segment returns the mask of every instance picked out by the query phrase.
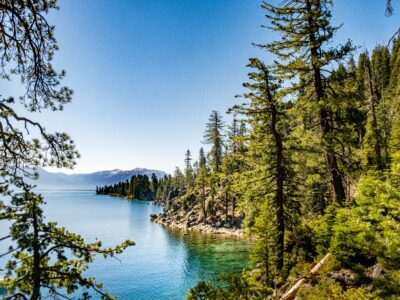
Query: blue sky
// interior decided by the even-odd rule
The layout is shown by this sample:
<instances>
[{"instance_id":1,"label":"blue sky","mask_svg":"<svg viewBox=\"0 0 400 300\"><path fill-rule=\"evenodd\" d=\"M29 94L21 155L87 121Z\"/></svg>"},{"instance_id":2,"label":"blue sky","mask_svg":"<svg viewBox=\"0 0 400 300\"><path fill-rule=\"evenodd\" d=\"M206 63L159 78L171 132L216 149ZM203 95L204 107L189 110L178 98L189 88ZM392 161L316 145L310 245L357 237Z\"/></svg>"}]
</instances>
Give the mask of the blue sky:
<instances>
[{"instance_id":1,"label":"blue sky","mask_svg":"<svg viewBox=\"0 0 400 300\"><path fill-rule=\"evenodd\" d=\"M241 85L246 79L247 70L245 66L249 57L256 56L270 62L271 56L251 46L251 42L260 43L271 41L275 35L259 26L266 23L259 0L127 0L123 1L99 0L60 0L61 9L51 14L50 19L56 27L56 34L61 50L56 54L55 65L68 71L65 83L75 91L73 102L65 107L64 112L44 113L35 117L46 125L47 129L65 131L73 137L82 156L73 172L89 172L114 168L127 169L138 167L155 168L171 172L176 165L182 166L186 149L190 149L196 158L200 147L205 124L211 111L215 109L223 113L236 102L234 96L242 91ZM399 26L400 5L395 6L395 15L389 18L384 16L385 0L335 0L334 17L336 24L344 23L335 40L340 42L351 38L356 45L370 49L379 44L386 43ZM19 92L17 84L0 82L3 95L14 95Z\"/></svg>"}]
</instances>

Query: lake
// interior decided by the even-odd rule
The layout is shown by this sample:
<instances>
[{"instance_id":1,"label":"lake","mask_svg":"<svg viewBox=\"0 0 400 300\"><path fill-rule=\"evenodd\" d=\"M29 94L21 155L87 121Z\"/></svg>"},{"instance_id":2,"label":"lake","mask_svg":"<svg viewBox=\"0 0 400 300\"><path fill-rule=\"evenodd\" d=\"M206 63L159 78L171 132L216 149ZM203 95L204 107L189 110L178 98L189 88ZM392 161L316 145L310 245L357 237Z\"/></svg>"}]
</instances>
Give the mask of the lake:
<instances>
[{"instance_id":1,"label":"lake","mask_svg":"<svg viewBox=\"0 0 400 300\"><path fill-rule=\"evenodd\" d=\"M185 299L188 290L201 280L216 280L221 274L230 273L239 273L247 264L250 244L245 241L218 235L189 232L168 229L150 221L149 215L162 212L162 207L154 205L148 202L130 201L103 195L97 195L93 192L87 191L43 192L44 199L47 203L44 209L47 220L57 221L60 226L64 226L71 231L82 235L89 242L99 238L106 247L115 245L127 239L135 240L136 245L127 249L124 253L118 256L119 260L111 258L106 260L100 257L93 262L87 275L94 276L99 282L103 282L108 291L120 299Z\"/></svg>"}]
</instances>

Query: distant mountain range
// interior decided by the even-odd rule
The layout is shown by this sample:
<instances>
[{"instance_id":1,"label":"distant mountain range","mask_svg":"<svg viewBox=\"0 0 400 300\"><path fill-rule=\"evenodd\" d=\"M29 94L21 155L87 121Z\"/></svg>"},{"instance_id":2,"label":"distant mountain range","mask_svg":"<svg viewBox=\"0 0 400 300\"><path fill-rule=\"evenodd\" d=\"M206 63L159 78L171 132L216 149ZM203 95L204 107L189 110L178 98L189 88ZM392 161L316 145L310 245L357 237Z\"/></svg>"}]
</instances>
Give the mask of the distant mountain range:
<instances>
[{"instance_id":1,"label":"distant mountain range","mask_svg":"<svg viewBox=\"0 0 400 300\"><path fill-rule=\"evenodd\" d=\"M166 173L162 171L143 168L137 168L125 171L118 169L107 171L102 171L85 174L72 174L70 175L60 172L55 173L47 171L41 168L38 169L39 176L39 180L31 182L36 185L38 189L63 190L71 190L75 189L94 190L96 186L108 185L129 179L135 175L146 175L150 177L153 172L158 178L163 177Z\"/></svg>"}]
</instances>

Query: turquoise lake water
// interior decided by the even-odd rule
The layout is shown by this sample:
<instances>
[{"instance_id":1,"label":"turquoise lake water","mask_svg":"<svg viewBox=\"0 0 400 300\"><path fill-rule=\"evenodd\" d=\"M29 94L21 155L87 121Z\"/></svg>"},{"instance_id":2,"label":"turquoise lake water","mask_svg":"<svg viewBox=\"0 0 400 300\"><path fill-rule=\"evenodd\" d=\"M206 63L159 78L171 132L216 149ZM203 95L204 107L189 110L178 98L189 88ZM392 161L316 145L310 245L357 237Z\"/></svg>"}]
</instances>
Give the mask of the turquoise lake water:
<instances>
[{"instance_id":1,"label":"turquoise lake water","mask_svg":"<svg viewBox=\"0 0 400 300\"><path fill-rule=\"evenodd\" d=\"M44 209L47 220L57 221L59 225L67 227L71 231L81 234L89 242L99 238L106 247L114 245L128 239L134 240L136 245L127 249L124 253L117 257L121 260L96 258L86 275L94 276L99 282L103 282L108 291L120 299L185 299L188 290L201 280L214 280L222 274L229 273L240 273L243 267L247 264L249 245L246 241L211 234L191 233L168 229L151 222L149 218L149 214L157 214L162 211L162 207L153 205L147 202L133 201L102 195L97 195L93 192L48 192L42 193L47 203Z\"/></svg>"}]
</instances>

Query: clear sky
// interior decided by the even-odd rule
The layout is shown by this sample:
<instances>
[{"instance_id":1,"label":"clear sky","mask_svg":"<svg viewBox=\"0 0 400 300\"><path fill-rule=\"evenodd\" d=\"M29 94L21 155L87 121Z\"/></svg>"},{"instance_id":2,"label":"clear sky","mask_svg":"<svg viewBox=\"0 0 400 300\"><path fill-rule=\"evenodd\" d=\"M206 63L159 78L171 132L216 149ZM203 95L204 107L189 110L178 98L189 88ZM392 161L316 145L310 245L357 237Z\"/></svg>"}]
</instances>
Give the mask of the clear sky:
<instances>
[{"instance_id":1,"label":"clear sky","mask_svg":"<svg viewBox=\"0 0 400 300\"><path fill-rule=\"evenodd\" d=\"M61 9L51 14L51 23L56 26L56 35L61 49L56 55L55 64L67 71L66 83L75 91L73 102L65 107L64 112L46 113L36 116L49 129L67 132L74 138L82 157L72 172L79 173L118 168L127 169L138 167L154 168L172 172L176 165L182 166L185 152L189 148L196 158L201 142L205 124L211 111L215 109L223 113L236 102L234 96L242 91L241 85L246 79L247 70L245 66L249 57L256 56L270 62L271 57L252 46L251 42L260 43L271 41L275 35L259 26L266 23L260 0L127 0L123 1L103 0L59 0ZM395 15L389 18L384 16L385 0L335 0L334 17L336 24L344 24L337 36L337 41L344 41L351 38L355 44L370 49L379 44L386 43L400 25L400 4L395 3ZM4 96L15 95L18 89L14 84L1 82L0 87ZM272 1L278 3L282 0Z\"/></svg>"}]
</instances>

